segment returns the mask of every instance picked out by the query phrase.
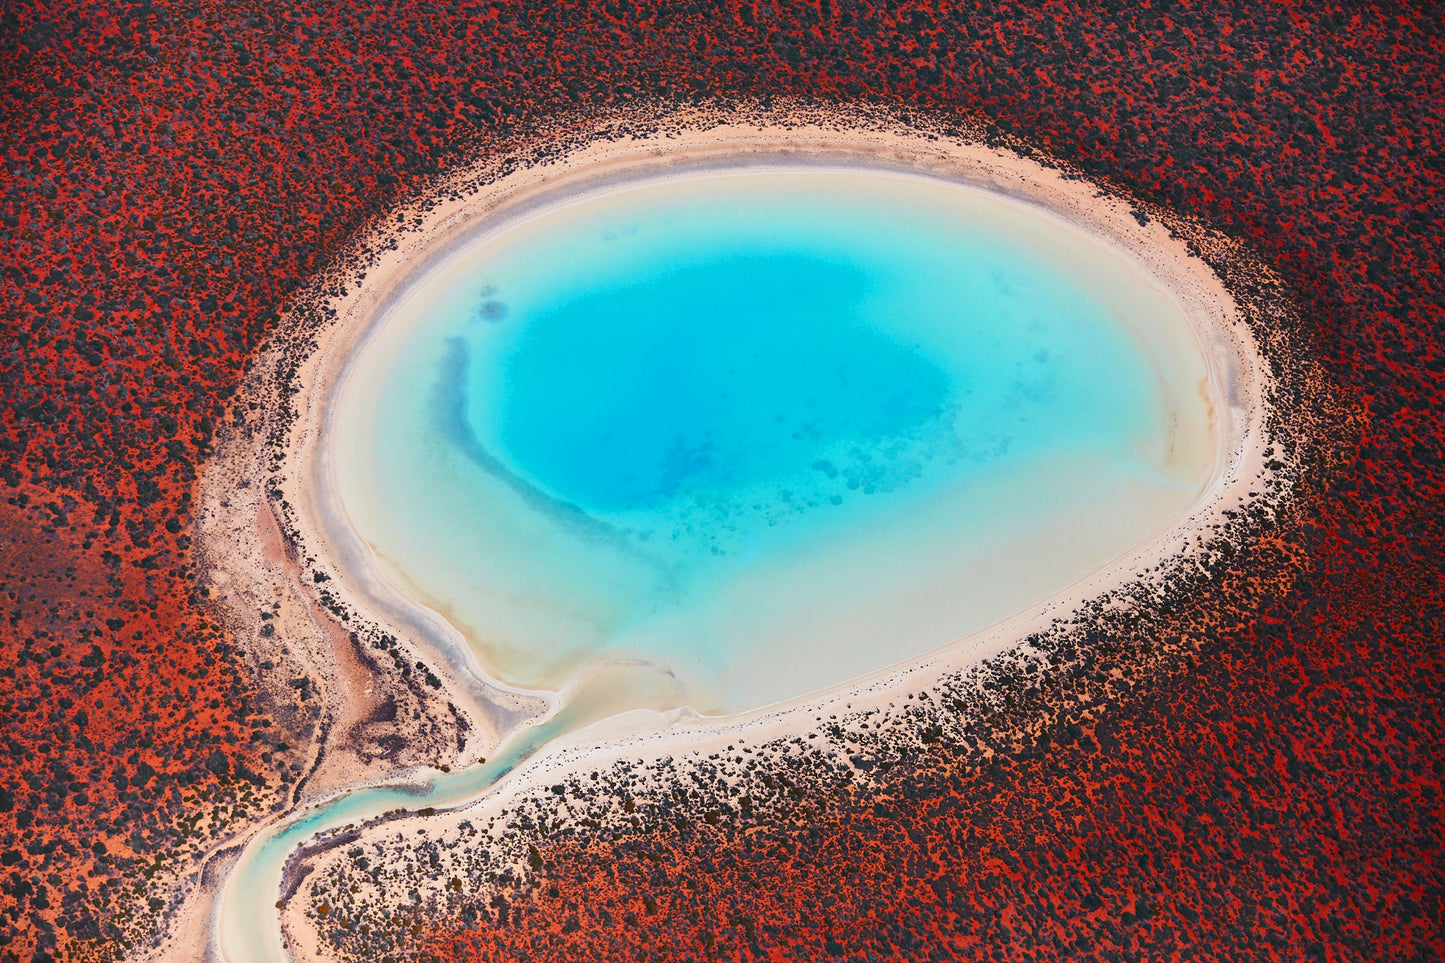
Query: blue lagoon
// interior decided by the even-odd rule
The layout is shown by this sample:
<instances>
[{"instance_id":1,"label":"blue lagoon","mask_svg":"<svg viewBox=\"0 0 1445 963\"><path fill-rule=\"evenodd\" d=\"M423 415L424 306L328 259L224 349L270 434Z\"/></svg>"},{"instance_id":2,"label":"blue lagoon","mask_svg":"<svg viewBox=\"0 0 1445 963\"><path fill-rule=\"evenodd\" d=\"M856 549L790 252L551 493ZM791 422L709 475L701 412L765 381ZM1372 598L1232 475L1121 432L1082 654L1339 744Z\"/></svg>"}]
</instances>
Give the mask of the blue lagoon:
<instances>
[{"instance_id":1,"label":"blue lagoon","mask_svg":"<svg viewBox=\"0 0 1445 963\"><path fill-rule=\"evenodd\" d=\"M1181 307L1125 254L1038 209L943 180L891 172L762 165L624 182L490 224L422 270L380 315L335 393L328 443L332 483L348 518L389 581L454 624L490 674L517 687L555 689L603 664L632 663L668 678L676 699L706 713L740 712L811 692L923 654L1039 602L1128 550L1192 504L1217 466L1207 362Z\"/></svg>"}]
</instances>

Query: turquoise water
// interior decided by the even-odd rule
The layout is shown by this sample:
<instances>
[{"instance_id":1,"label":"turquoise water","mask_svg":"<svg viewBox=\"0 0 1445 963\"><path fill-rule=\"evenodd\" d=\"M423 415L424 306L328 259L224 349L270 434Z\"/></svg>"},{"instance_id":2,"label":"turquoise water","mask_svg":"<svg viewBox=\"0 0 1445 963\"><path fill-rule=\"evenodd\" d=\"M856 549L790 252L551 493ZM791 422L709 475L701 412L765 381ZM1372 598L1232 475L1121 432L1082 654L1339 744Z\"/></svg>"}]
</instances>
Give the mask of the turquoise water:
<instances>
[{"instance_id":1,"label":"turquoise water","mask_svg":"<svg viewBox=\"0 0 1445 963\"><path fill-rule=\"evenodd\" d=\"M347 791L262 832L248 843L227 881L218 910L217 927L222 957L232 963L280 963L296 955L286 953L275 896L281 891L285 864L290 855L321 833L362 824L399 809L414 813L426 807L457 807L477 798L534 757L550 741L573 728L595 722L599 712L599 700L585 691L545 722L523 728L499 748L492 759L449 774L432 773L430 779L412 786L365 787Z\"/></svg>"},{"instance_id":2,"label":"turquoise water","mask_svg":"<svg viewBox=\"0 0 1445 963\"><path fill-rule=\"evenodd\" d=\"M555 688L602 660L638 660L674 677L698 709L730 712L801 694L928 651L1041 599L1128 548L1190 503L1213 468L1203 360L1177 307L1119 254L1034 210L943 182L879 173L766 168L639 183L553 207L475 240L412 287L356 358L333 414L334 478L345 510L393 582L454 622L492 673L517 685Z\"/></svg>"}]
</instances>

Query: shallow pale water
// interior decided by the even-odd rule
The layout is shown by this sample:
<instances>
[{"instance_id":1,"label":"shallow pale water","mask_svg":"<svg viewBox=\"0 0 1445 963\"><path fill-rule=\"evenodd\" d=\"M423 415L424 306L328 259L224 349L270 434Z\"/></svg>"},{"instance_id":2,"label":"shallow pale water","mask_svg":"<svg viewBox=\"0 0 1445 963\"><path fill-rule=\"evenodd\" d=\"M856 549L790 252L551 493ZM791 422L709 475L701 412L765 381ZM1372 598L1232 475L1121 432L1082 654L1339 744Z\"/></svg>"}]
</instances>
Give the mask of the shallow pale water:
<instances>
[{"instance_id":1,"label":"shallow pale water","mask_svg":"<svg viewBox=\"0 0 1445 963\"><path fill-rule=\"evenodd\" d=\"M216 932L223 958L231 963L281 963L297 954L287 954L275 900L281 891L286 861L296 850L320 834L346 827L362 825L388 812L404 810L414 813L426 807L447 808L463 806L485 793L516 769L523 767L557 737L592 724L616 712L616 691L625 690L633 695L636 708L657 708L672 701L672 693L660 691L651 679L626 679L640 670L630 667L604 668L580 683L565 704L546 720L521 728L499 746L492 758L451 773L420 773L421 781L409 786L369 786L349 790L266 829L249 842L228 878L218 911Z\"/></svg>"},{"instance_id":2,"label":"shallow pale water","mask_svg":"<svg viewBox=\"0 0 1445 963\"><path fill-rule=\"evenodd\" d=\"M1179 308L1119 253L1029 208L940 181L883 173L756 168L626 186L549 209L485 235L440 263L397 303L356 358L333 412L332 459L341 503L391 580L457 625L491 673L512 684L554 689L601 660L640 660L674 676L689 702L703 711L736 711L803 694L926 652L1041 600L1125 551L1191 503L1214 463L1203 357Z\"/></svg>"}]
</instances>

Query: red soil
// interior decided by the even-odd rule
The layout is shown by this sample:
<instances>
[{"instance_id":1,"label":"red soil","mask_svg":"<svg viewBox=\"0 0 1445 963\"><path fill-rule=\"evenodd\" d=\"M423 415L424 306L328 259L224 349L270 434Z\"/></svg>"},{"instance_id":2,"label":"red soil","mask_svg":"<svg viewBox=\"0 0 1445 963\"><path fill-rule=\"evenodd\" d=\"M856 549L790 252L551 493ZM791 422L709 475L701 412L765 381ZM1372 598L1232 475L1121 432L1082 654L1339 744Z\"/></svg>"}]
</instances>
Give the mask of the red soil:
<instances>
[{"instance_id":1,"label":"red soil","mask_svg":"<svg viewBox=\"0 0 1445 963\"><path fill-rule=\"evenodd\" d=\"M399 3L19 2L0 12L0 238L0 600L0 705L9 724L0 740L0 944L11 959L119 954L118 911L143 915L170 896L146 891L137 874L196 833L183 819L200 811L224 815L252 781L279 789L240 664L193 585L188 533L192 478L246 359L294 292L366 221L473 145L506 142L522 120L640 100L749 95L861 98L980 115L1105 179L1251 240L1293 286L1327 372L1362 423L1355 457L1315 483L1295 518L1185 614L1210 641L1195 669L1115 708L1089 737L976 773L951 769L945 756L895 779L886 817L867 799L814 799L796 827L659 836L662 864L635 853L546 852L556 897L539 890L526 918L558 920L555 934L520 926L431 935L443 955L509 956L530 942L545 957L756 955L787 959L827 953L1056 958L1084 951L1146 957L1408 958L1441 956L1441 565L1445 364L1442 360L1442 21L1430 6L1025 3L1000 0L980 12L940 1L506 4L405 0Z\"/></svg>"}]
</instances>

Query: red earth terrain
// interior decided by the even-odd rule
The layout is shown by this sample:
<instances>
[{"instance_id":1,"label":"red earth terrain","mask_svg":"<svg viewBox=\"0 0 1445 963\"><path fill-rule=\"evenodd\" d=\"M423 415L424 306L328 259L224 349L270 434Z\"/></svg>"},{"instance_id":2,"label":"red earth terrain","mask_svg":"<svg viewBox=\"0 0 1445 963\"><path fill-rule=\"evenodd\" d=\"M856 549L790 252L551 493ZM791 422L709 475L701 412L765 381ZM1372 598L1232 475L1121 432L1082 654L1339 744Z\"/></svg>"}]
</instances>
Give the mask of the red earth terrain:
<instances>
[{"instance_id":1,"label":"red earth terrain","mask_svg":"<svg viewBox=\"0 0 1445 963\"><path fill-rule=\"evenodd\" d=\"M1300 310L1298 325L1348 422L1346 449L1311 472L1291 513L1154 629L1194 639L1198 653L1181 668L1120 698L1093 724L975 767L941 750L889 771L881 796L802 791L794 816L754 828L742 817L660 826L606 849L565 841L538 847L539 881L506 913L407 921L405 954L447 959L912 958L1439 959L1442 955L1442 564L1445 314L1442 16L1432 4L801 2L143 2L13 2L0 20L0 694L0 959L115 959L139 951L163 929L177 878L210 846L283 797L310 738L297 709L266 698L206 599L189 543L195 477L251 356L294 294L371 219L454 163L523 141L562 118L603 114L616 106L777 98L858 101L979 119L1145 201L1185 213L1249 242L1281 275Z\"/></svg>"}]
</instances>

